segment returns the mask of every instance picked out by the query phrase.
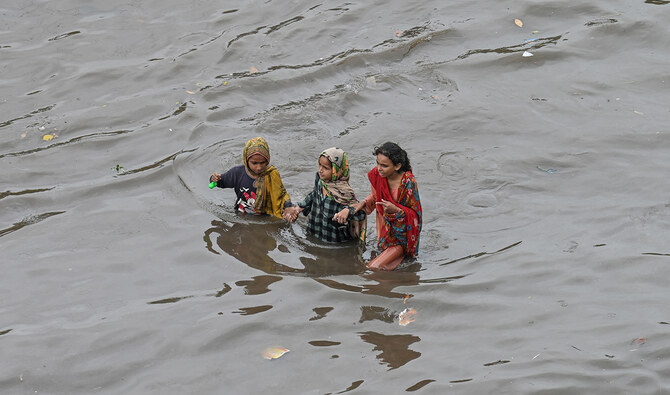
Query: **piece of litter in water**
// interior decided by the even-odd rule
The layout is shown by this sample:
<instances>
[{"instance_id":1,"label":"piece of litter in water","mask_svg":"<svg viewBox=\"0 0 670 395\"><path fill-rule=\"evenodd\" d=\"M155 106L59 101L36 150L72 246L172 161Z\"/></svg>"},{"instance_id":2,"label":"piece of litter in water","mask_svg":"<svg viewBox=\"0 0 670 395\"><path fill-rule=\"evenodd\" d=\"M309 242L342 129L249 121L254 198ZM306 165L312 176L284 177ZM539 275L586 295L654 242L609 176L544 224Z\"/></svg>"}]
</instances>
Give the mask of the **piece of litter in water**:
<instances>
[{"instance_id":1,"label":"piece of litter in water","mask_svg":"<svg viewBox=\"0 0 670 395\"><path fill-rule=\"evenodd\" d=\"M522 55L524 57L530 57L535 56L531 53L532 52L524 51Z\"/></svg>"},{"instance_id":2,"label":"piece of litter in water","mask_svg":"<svg viewBox=\"0 0 670 395\"><path fill-rule=\"evenodd\" d=\"M636 110L634 110L634 113L640 115L644 115L644 113Z\"/></svg>"},{"instance_id":3,"label":"piece of litter in water","mask_svg":"<svg viewBox=\"0 0 670 395\"><path fill-rule=\"evenodd\" d=\"M526 39L525 38L524 43L533 42L539 40L536 38L532 38L534 39Z\"/></svg>"},{"instance_id":4,"label":"piece of litter in water","mask_svg":"<svg viewBox=\"0 0 670 395\"><path fill-rule=\"evenodd\" d=\"M263 353L264 358L271 360L279 358L286 353L290 351L290 350L285 348L279 347L271 347L266 349Z\"/></svg>"},{"instance_id":5,"label":"piece of litter in water","mask_svg":"<svg viewBox=\"0 0 670 395\"><path fill-rule=\"evenodd\" d=\"M413 296L410 296L412 295L406 294L403 299L403 304L406 304L406 301Z\"/></svg>"},{"instance_id":6,"label":"piece of litter in water","mask_svg":"<svg viewBox=\"0 0 670 395\"><path fill-rule=\"evenodd\" d=\"M251 73L253 74L258 73L258 69L255 67L251 67L250 70Z\"/></svg>"},{"instance_id":7,"label":"piece of litter in water","mask_svg":"<svg viewBox=\"0 0 670 395\"><path fill-rule=\"evenodd\" d=\"M404 33L404 31L402 30L396 30L395 35L397 37L401 37Z\"/></svg>"},{"instance_id":8,"label":"piece of litter in water","mask_svg":"<svg viewBox=\"0 0 670 395\"><path fill-rule=\"evenodd\" d=\"M195 92L187 90L186 89L186 93L191 94L191 95L195 94Z\"/></svg>"},{"instance_id":9,"label":"piece of litter in water","mask_svg":"<svg viewBox=\"0 0 670 395\"><path fill-rule=\"evenodd\" d=\"M519 19L515 19L514 21L517 26L519 27L523 27L523 22Z\"/></svg>"},{"instance_id":10,"label":"piece of litter in water","mask_svg":"<svg viewBox=\"0 0 670 395\"><path fill-rule=\"evenodd\" d=\"M556 173L557 171L558 170L550 168L546 169L539 166L537 166L538 169L542 171L546 172L550 174Z\"/></svg>"},{"instance_id":11,"label":"piece of litter in water","mask_svg":"<svg viewBox=\"0 0 670 395\"><path fill-rule=\"evenodd\" d=\"M49 141L53 139L53 138L57 136L55 134L51 135L53 134L46 134L48 135L44 135L43 138L44 141Z\"/></svg>"},{"instance_id":12,"label":"piece of litter in water","mask_svg":"<svg viewBox=\"0 0 670 395\"><path fill-rule=\"evenodd\" d=\"M399 323L401 326L405 326L414 321L415 321L417 313L413 308L409 308L404 310L399 314Z\"/></svg>"}]
</instances>

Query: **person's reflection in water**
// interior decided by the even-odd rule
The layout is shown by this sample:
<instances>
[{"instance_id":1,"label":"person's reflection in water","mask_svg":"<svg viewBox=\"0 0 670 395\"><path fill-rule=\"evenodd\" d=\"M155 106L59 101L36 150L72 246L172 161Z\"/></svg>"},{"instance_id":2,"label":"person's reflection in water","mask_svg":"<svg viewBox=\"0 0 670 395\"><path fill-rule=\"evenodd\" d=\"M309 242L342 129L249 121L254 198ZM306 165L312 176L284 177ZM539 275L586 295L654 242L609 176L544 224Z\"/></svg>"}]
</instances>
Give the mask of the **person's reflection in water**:
<instances>
[{"instance_id":1,"label":"person's reflection in water","mask_svg":"<svg viewBox=\"0 0 670 395\"><path fill-rule=\"evenodd\" d=\"M371 331L359 333L362 340L375 346L373 351L382 351L376 357L388 366L390 370L395 369L404 365L411 361L420 357L422 353L409 349L409 346L414 343L420 341L419 337L407 334L403 335L386 335Z\"/></svg>"},{"instance_id":2,"label":"person's reflection in water","mask_svg":"<svg viewBox=\"0 0 670 395\"><path fill-rule=\"evenodd\" d=\"M393 290L397 287L412 286L420 283L420 278L416 272L368 272L362 275L363 278L374 281L375 283L360 285L355 285L347 284L330 279L314 279L318 282L331 288L364 294L376 295L388 298L402 299L406 297L407 293L396 292Z\"/></svg>"},{"instance_id":3,"label":"person's reflection in water","mask_svg":"<svg viewBox=\"0 0 670 395\"><path fill-rule=\"evenodd\" d=\"M274 235L278 234L281 228L286 226L284 222L272 221L257 223L250 222L244 223L230 223L214 220L211 227L205 231L203 238L209 251L214 253L219 254L214 248L214 242L222 250L251 267L270 274L285 273L301 273L305 271L278 263L267 254L279 247ZM280 245L279 250L287 248Z\"/></svg>"},{"instance_id":4,"label":"person's reflection in water","mask_svg":"<svg viewBox=\"0 0 670 395\"><path fill-rule=\"evenodd\" d=\"M286 244L282 244L280 234L288 224L279 221L247 222L231 222L214 220L211 227L204 232L203 238L209 251L219 255L216 246L226 253L251 267L269 274L279 274L286 273L306 275L314 277L348 274L357 274L365 271L365 263L362 259L359 245L354 242L340 244L326 243L310 236L288 240ZM275 249L285 253L288 261L299 263L304 267L300 268L292 267L275 261L270 255Z\"/></svg>"}]
</instances>

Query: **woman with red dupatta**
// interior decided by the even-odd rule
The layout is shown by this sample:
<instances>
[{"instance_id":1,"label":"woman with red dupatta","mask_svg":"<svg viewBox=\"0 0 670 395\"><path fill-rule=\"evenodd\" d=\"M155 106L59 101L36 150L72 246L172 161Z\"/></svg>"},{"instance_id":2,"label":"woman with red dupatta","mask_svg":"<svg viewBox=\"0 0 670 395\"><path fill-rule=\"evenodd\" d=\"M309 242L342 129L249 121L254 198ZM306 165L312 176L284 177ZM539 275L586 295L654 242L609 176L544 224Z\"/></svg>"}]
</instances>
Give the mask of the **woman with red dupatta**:
<instances>
[{"instance_id":1,"label":"woman with red dupatta","mask_svg":"<svg viewBox=\"0 0 670 395\"><path fill-rule=\"evenodd\" d=\"M377 166L371 170L368 174L372 189L371 194L358 204L353 206L357 212L363 208L368 215L376 210L376 225L378 241L378 247L384 251L367 264L368 268L376 270L394 270L402 261L405 256L414 257L418 254L419 239L422 223L422 211L417 183L411 171L410 163L406 152L395 143L387 142L381 146L375 148L374 153L377 158Z\"/></svg>"}]
</instances>

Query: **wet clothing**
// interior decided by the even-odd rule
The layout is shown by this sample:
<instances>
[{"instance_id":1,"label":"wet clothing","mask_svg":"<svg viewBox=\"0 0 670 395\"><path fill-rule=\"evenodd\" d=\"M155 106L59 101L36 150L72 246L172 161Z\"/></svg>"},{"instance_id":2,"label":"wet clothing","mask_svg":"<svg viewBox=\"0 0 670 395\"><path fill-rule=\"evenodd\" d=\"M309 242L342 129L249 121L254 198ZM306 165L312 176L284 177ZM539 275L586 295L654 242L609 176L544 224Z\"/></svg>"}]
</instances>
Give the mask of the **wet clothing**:
<instances>
[{"instance_id":1,"label":"wet clothing","mask_svg":"<svg viewBox=\"0 0 670 395\"><path fill-rule=\"evenodd\" d=\"M291 206L290 197L284 188L277 170L276 169L267 175L270 179L270 183L266 183L266 193L270 193L271 198L266 200L266 206L264 210L260 210L255 208L257 197L257 189L254 183L258 180L251 177L243 165L232 168L221 176L221 180L217 181L217 186L221 188L233 188L237 198L235 205L237 211L253 214L261 214L265 213L276 216L281 218L284 207ZM274 215L276 211L280 215ZM267 188L268 184L272 187Z\"/></svg>"},{"instance_id":2,"label":"wet clothing","mask_svg":"<svg viewBox=\"0 0 670 395\"><path fill-rule=\"evenodd\" d=\"M417 255L419 244L419 237L422 225L422 211L417 183L411 171L404 172L399 187L393 190L389 188L387 179L380 175L376 167L367 174L372 186L372 192L365 200L365 209L368 214L376 210L378 246L382 251L393 245L402 246L406 255L413 257ZM384 215L383 206L375 204L384 200L394 203L401 211L391 215Z\"/></svg>"},{"instance_id":3,"label":"wet clothing","mask_svg":"<svg viewBox=\"0 0 670 395\"><path fill-rule=\"evenodd\" d=\"M349 229L348 222L354 221L363 221L366 217L366 213L362 210L355 214L352 207L339 203L331 197L325 191L318 173L316 173L314 188L298 206L305 209L302 212L308 219L307 233L311 234L326 242L344 242L350 240L356 239L358 235L352 235ZM347 223L341 224L333 219L334 215L347 207L350 209Z\"/></svg>"}]
</instances>

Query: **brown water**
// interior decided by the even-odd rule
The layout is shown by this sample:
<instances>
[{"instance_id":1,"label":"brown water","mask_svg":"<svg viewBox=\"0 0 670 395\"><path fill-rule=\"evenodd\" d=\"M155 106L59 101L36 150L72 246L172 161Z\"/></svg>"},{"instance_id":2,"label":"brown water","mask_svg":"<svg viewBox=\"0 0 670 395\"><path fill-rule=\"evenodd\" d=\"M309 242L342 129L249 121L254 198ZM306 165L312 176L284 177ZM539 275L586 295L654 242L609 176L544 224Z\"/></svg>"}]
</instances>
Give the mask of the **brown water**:
<instances>
[{"instance_id":1,"label":"brown water","mask_svg":"<svg viewBox=\"0 0 670 395\"><path fill-rule=\"evenodd\" d=\"M670 310L668 306L670 191L666 179L669 166L669 1L502 1L252 2L164 1L122 2L5 0L0 7L0 268L0 392L9 394L138 393L459 393L670 394ZM374 165L373 147L390 139L409 151L425 211L420 256L393 273L369 273L363 264L376 252L374 231L365 248L326 245L305 236L304 219L295 224L234 215L232 191L208 190L207 176L238 164L245 140L260 135L268 139L275 164L295 202L311 191L318 152L333 145L350 153L353 187L363 196L370 191L364 174ZM260 355L270 345L291 349L278 360L268 361ZM417 311L415 322L399 326L399 314L410 307Z\"/></svg>"}]
</instances>

